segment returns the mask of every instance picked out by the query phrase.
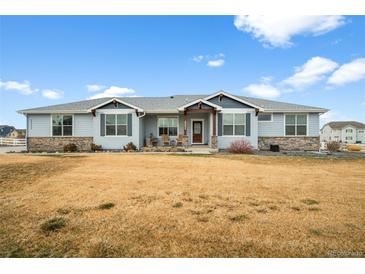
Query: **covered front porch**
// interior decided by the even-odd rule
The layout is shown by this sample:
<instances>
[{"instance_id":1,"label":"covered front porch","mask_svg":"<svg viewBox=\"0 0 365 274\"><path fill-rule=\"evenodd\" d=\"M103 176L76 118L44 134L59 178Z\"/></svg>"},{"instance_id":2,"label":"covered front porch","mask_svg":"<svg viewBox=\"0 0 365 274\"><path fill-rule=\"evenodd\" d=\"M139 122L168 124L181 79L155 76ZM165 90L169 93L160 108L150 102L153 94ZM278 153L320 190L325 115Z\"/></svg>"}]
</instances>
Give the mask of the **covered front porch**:
<instances>
[{"instance_id":1,"label":"covered front porch","mask_svg":"<svg viewBox=\"0 0 365 274\"><path fill-rule=\"evenodd\" d=\"M179 146L192 148L195 147L217 149L218 147L217 132L217 112L221 110L216 106L207 102L198 101L179 109L178 113L166 113L146 114L141 121L141 129L143 132L143 144L148 147L155 146Z\"/></svg>"}]
</instances>

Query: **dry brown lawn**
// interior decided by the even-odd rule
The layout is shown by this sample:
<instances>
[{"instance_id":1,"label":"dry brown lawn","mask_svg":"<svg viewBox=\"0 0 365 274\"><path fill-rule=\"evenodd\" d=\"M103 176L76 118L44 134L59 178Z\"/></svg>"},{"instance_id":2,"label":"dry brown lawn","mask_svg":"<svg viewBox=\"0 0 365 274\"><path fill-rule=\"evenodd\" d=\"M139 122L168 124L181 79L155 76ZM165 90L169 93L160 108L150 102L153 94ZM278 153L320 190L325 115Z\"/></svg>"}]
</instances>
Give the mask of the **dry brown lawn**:
<instances>
[{"instance_id":1,"label":"dry brown lawn","mask_svg":"<svg viewBox=\"0 0 365 274\"><path fill-rule=\"evenodd\" d=\"M365 256L365 159L319 159L298 157L236 156L223 155L206 157L130 154L92 154L81 156L43 156L9 155L0 156L0 257L300 257ZM52 225L45 223L54 218Z\"/></svg>"}]
</instances>

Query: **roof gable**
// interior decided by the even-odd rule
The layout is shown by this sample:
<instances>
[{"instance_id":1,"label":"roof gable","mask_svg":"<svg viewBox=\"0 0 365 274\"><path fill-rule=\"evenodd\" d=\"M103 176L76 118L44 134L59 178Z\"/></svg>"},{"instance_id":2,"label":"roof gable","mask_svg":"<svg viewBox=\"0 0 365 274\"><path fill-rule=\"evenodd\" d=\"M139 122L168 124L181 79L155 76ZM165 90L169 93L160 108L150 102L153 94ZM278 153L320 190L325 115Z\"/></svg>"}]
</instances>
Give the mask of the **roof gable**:
<instances>
[{"instance_id":1,"label":"roof gable","mask_svg":"<svg viewBox=\"0 0 365 274\"><path fill-rule=\"evenodd\" d=\"M206 97L204 99L210 102L220 106L223 108L243 108L241 107L248 108L254 108L260 110L264 110L259 106L257 105L227 93L223 91L220 91L216 93Z\"/></svg>"}]
</instances>

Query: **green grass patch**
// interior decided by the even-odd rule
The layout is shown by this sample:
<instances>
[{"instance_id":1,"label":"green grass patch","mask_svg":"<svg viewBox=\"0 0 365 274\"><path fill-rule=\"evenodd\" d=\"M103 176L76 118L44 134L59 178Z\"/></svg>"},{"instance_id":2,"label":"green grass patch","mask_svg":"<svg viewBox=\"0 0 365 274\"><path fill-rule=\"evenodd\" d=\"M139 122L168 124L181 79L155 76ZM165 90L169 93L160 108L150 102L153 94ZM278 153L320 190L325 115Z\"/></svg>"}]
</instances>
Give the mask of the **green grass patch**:
<instances>
[{"instance_id":1,"label":"green grass patch","mask_svg":"<svg viewBox=\"0 0 365 274\"><path fill-rule=\"evenodd\" d=\"M179 202L176 203L171 206L175 208L179 208L183 207L183 203Z\"/></svg>"},{"instance_id":2,"label":"green grass patch","mask_svg":"<svg viewBox=\"0 0 365 274\"><path fill-rule=\"evenodd\" d=\"M69 214L71 211L70 209L64 208L58 208L56 212L60 214L65 215Z\"/></svg>"},{"instance_id":3,"label":"green grass patch","mask_svg":"<svg viewBox=\"0 0 365 274\"><path fill-rule=\"evenodd\" d=\"M319 202L313 199L305 199L300 201L308 205L312 205L319 204Z\"/></svg>"},{"instance_id":4,"label":"green grass patch","mask_svg":"<svg viewBox=\"0 0 365 274\"><path fill-rule=\"evenodd\" d=\"M229 217L230 220L234 222L241 222L248 219L248 216L244 214L240 214L238 215L237 215Z\"/></svg>"},{"instance_id":5,"label":"green grass patch","mask_svg":"<svg viewBox=\"0 0 365 274\"><path fill-rule=\"evenodd\" d=\"M53 232L59 230L67 225L67 220L61 217L62 218L53 218L49 220L48 220L41 225L41 229L45 232Z\"/></svg>"},{"instance_id":6,"label":"green grass patch","mask_svg":"<svg viewBox=\"0 0 365 274\"><path fill-rule=\"evenodd\" d=\"M104 210L113 208L115 205L115 204L110 202L108 203L104 203L98 206L98 208Z\"/></svg>"},{"instance_id":7,"label":"green grass patch","mask_svg":"<svg viewBox=\"0 0 365 274\"><path fill-rule=\"evenodd\" d=\"M309 232L313 235L318 236L322 235L321 231L317 229L311 228L310 227Z\"/></svg>"}]
</instances>

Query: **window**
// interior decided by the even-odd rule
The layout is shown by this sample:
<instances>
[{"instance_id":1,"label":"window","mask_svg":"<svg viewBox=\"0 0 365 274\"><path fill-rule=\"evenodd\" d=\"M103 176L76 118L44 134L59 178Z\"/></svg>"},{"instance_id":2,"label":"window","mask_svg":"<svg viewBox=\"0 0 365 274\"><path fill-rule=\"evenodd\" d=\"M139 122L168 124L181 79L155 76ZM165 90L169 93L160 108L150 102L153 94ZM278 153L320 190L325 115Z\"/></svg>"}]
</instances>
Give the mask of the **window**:
<instances>
[{"instance_id":1,"label":"window","mask_svg":"<svg viewBox=\"0 0 365 274\"><path fill-rule=\"evenodd\" d=\"M364 130L358 130L358 133L364 133Z\"/></svg>"},{"instance_id":2,"label":"window","mask_svg":"<svg viewBox=\"0 0 365 274\"><path fill-rule=\"evenodd\" d=\"M127 134L127 114L106 114L105 117L105 122L106 120L105 126L106 126L105 130L106 136L126 136Z\"/></svg>"},{"instance_id":3,"label":"window","mask_svg":"<svg viewBox=\"0 0 365 274\"><path fill-rule=\"evenodd\" d=\"M237 113L236 114L230 113L224 113L223 116L223 135L227 135L228 136L232 135L241 136L245 135L245 114Z\"/></svg>"},{"instance_id":4,"label":"window","mask_svg":"<svg viewBox=\"0 0 365 274\"><path fill-rule=\"evenodd\" d=\"M346 136L345 140L346 139L347 140L353 140L352 136Z\"/></svg>"},{"instance_id":5,"label":"window","mask_svg":"<svg viewBox=\"0 0 365 274\"><path fill-rule=\"evenodd\" d=\"M303 114L297 114L299 115L291 114L285 116L285 135L300 136L305 136L307 131L307 115Z\"/></svg>"},{"instance_id":6,"label":"window","mask_svg":"<svg viewBox=\"0 0 365 274\"><path fill-rule=\"evenodd\" d=\"M72 133L73 119L72 115L52 115L52 135L55 136L72 136Z\"/></svg>"},{"instance_id":7,"label":"window","mask_svg":"<svg viewBox=\"0 0 365 274\"><path fill-rule=\"evenodd\" d=\"M272 114L267 114L261 113L263 114L259 114L258 117L258 121L272 121Z\"/></svg>"},{"instance_id":8,"label":"window","mask_svg":"<svg viewBox=\"0 0 365 274\"><path fill-rule=\"evenodd\" d=\"M354 131L351 129L346 129L346 133L352 133Z\"/></svg>"},{"instance_id":9,"label":"window","mask_svg":"<svg viewBox=\"0 0 365 274\"><path fill-rule=\"evenodd\" d=\"M176 118L158 118L158 128L159 136L166 134L170 136L177 136L178 132L178 119Z\"/></svg>"}]
</instances>

